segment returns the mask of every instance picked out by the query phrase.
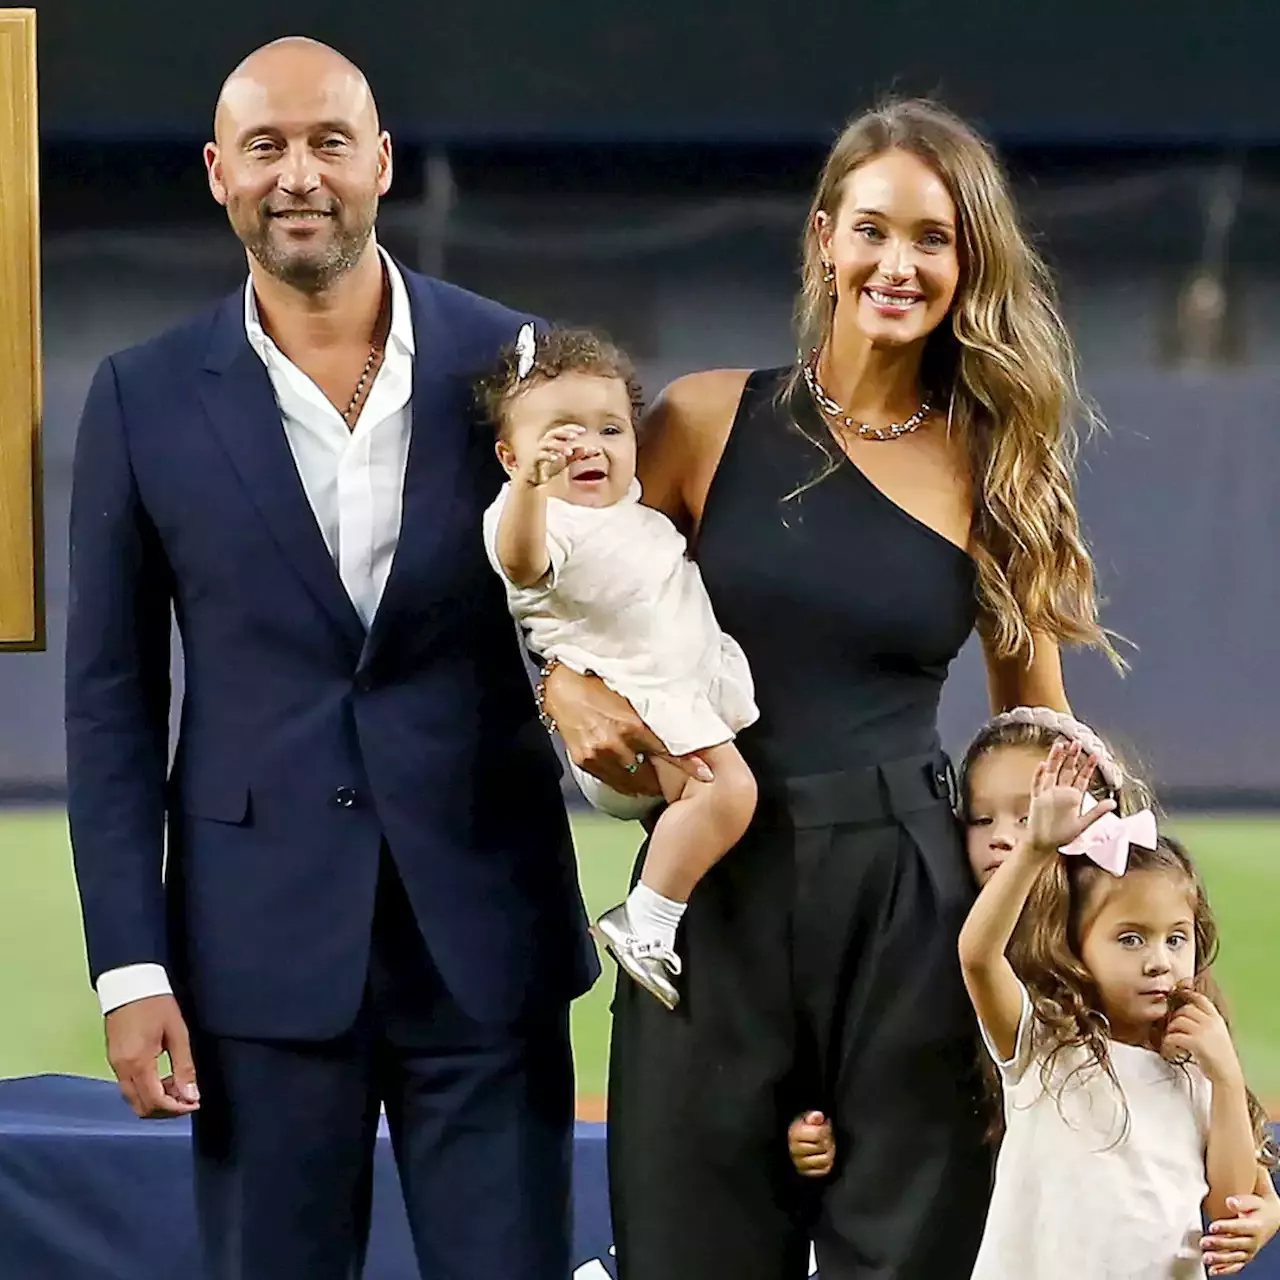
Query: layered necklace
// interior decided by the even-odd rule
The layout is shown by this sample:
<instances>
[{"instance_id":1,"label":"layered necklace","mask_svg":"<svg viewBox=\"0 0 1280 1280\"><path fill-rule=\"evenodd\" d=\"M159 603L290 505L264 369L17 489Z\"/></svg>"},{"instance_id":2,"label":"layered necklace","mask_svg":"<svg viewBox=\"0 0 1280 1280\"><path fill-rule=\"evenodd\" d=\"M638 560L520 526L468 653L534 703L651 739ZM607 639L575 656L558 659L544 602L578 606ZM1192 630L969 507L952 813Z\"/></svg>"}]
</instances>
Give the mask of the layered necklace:
<instances>
[{"instance_id":1,"label":"layered necklace","mask_svg":"<svg viewBox=\"0 0 1280 1280\"><path fill-rule=\"evenodd\" d=\"M817 406L833 425L862 439L874 441L889 441L914 432L926 421L931 412L931 405L924 399L917 410L901 423L893 423L883 428L857 422L848 416L840 405L826 392L818 378L817 369L819 350L815 347L811 352L808 360L802 363L803 376L807 388Z\"/></svg>"}]
</instances>

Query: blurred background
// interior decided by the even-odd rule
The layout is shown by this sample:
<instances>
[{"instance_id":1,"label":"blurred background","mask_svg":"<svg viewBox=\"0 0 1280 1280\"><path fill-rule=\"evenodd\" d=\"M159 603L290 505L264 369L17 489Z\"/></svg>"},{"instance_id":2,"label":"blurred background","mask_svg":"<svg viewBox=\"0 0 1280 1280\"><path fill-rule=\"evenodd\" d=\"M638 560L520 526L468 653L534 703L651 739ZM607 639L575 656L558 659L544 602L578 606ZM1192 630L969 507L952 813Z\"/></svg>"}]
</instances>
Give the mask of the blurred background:
<instances>
[{"instance_id":1,"label":"blurred background","mask_svg":"<svg viewBox=\"0 0 1280 1280\"><path fill-rule=\"evenodd\" d=\"M846 0L797 6L774 0L647 0L643 3L383 0L373 5L227 0L184 16L163 0L37 2L41 83L48 652L0 658L0 994L9 989L0 1073L105 1070L93 1000L85 981L63 815L61 668L70 467L78 413L95 366L107 353L151 336L243 282L244 256L206 190L200 156L221 78L255 45L284 34L308 34L335 44L367 71L396 146L396 180L379 222L381 240L406 263L549 318L601 326L637 356L649 391L694 368L787 363L799 239L817 169L842 122L886 93L934 95L969 118L1000 148L1024 215L1057 275L1088 390L1110 427L1083 450L1079 496L1106 598L1105 622L1131 643L1127 679L1087 656L1068 661L1076 711L1130 746L1205 866L1224 930L1222 973L1234 998L1246 1063L1259 1089L1280 1104L1280 1004L1267 989L1276 966L1274 911L1280 897L1280 505L1280 98L1273 86L1280 6L1243 0L1185 1ZM578 828L585 886L595 909L616 899L639 829L582 816ZM980 661L968 650L954 671L943 714L948 746L959 750L987 713ZM605 981L579 1006L577 1028L583 1094L602 1091L608 991Z\"/></svg>"}]
</instances>

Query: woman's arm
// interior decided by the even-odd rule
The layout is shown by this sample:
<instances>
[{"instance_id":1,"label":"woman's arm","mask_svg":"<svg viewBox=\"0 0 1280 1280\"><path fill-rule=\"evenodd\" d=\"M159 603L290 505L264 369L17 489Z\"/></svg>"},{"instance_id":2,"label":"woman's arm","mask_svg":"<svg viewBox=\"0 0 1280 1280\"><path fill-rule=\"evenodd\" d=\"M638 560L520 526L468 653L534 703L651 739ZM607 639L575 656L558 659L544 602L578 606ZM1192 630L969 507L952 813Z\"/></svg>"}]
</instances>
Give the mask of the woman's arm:
<instances>
[{"instance_id":1,"label":"woman's arm","mask_svg":"<svg viewBox=\"0 0 1280 1280\"><path fill-rule=\"evenodd\" d=\"M726 444L749 370L711 370L688 375L671 383L648 409L639 428L640 442L637 471L646 504L666 514L688 538L696 534L710 486Z\"/></svg>"},{"instance_id":2,"label":"woman's arm","mask_svg":"<svg viewBox=\"0 0 1280 1280\"><path fill-rule=\"evenodd\" d=\"M983 643L992 713L997 714L1017 706L1044 706L1063 713L1072 714L1064 684L1059 644L1055 638L1043 633L1034 633L1034 653L1029 664L1023 657L1002 657L994 654L990 641L984 636Z\"/></svg>"}]
</instances>

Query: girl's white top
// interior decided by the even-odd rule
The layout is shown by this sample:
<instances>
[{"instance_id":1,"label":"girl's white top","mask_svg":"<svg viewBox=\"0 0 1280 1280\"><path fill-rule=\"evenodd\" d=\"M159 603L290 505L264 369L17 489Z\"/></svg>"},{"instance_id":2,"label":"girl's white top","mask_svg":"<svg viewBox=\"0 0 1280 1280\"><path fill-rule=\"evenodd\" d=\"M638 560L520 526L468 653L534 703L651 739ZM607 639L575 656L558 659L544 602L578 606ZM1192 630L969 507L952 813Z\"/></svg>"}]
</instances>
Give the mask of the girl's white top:
<instances>
[{"instance_id":1,"label":"girl's white top","mask_svg":"<svg viewBox=\"0 0 1280 1280\"><path fill-rule=\"evenodd\" d=\"M511 487L507 483L484 515L484 539L490 562L503 579L511 612L524 630L530 650L579 671L593 671L627 700L673 755L682 755L726 742L758 717L750 668L738 643L720 630L696 564L688 558L685 539L664 514L640 504L641 486L634 480L626 496L610 507L591 507L549 498L546 504L547 547L551 571L536 587L518 587L507 579L495 554L498 523Z\"/></svg>"},{"instance_id":2,"label":"girl's white top","mask_svg":"<svg viewBox=\"0 0 1280 1280\"><path fill-rule=\"evenodd\" d=\"M1064 1050L1055 1063L1048 1093L1042 1083L1041 1069L1048 1047L1025 988L1016 1045L1011 1060L1001 1062L984 1027L982 1035L1002 1078L1006 1132L999 1153L994 1193L973 1278L977 1280L1196 1280L1205 1276L1200 1254L1201 1204L1207 1192L1205 1166L1212 1086L1195 1064L1171 1065L1153 1051L1110 1041L1111 1059L1123 1096L1105 1070L1089 1065L1072 1075L1089 1057L1083 1049ZM1124 1101L1128 1106L1128 1129L1124 1122Z\"/></svg>"}]
</instances>

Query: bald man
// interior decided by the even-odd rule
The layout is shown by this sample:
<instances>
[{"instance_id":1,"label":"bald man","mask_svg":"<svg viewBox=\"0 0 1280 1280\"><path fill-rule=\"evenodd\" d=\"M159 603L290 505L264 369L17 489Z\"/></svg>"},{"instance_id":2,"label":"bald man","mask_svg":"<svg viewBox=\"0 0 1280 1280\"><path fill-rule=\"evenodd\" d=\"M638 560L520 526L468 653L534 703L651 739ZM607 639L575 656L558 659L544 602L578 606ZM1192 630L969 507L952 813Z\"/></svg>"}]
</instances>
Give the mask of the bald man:
<instances>
[{"instance_id":1,"label":"bald man","mask_svg":"<svg viewBox=\"0 0 1280 1280\"><path fill-rule=\"evenodd\" d=\"M489 442L471 419L469 384L528 317L402 267L375 242L377 205L392 183L392 148L363 75L339 53L308 40L289 38L256 51L225 82L205 158L210 188L247 252L247 285L192 322L103 362L89 392L76 444L66 690L70 821L91 973L105 1016L109 1057L128 1102L144 1118L192 1114L204 1275L221 1280L342 1280L359 1274L368 1232L372 1154L381 1103L390 1126L422 1276L437 1280L566 1280L573 1095L567 1006L595 977L553 750L540 725L500 585L485 562L480 517L503 480ZM182 635L184 691L176 754L169 764L171 617Z\"/></svg>"}]
</instances>

